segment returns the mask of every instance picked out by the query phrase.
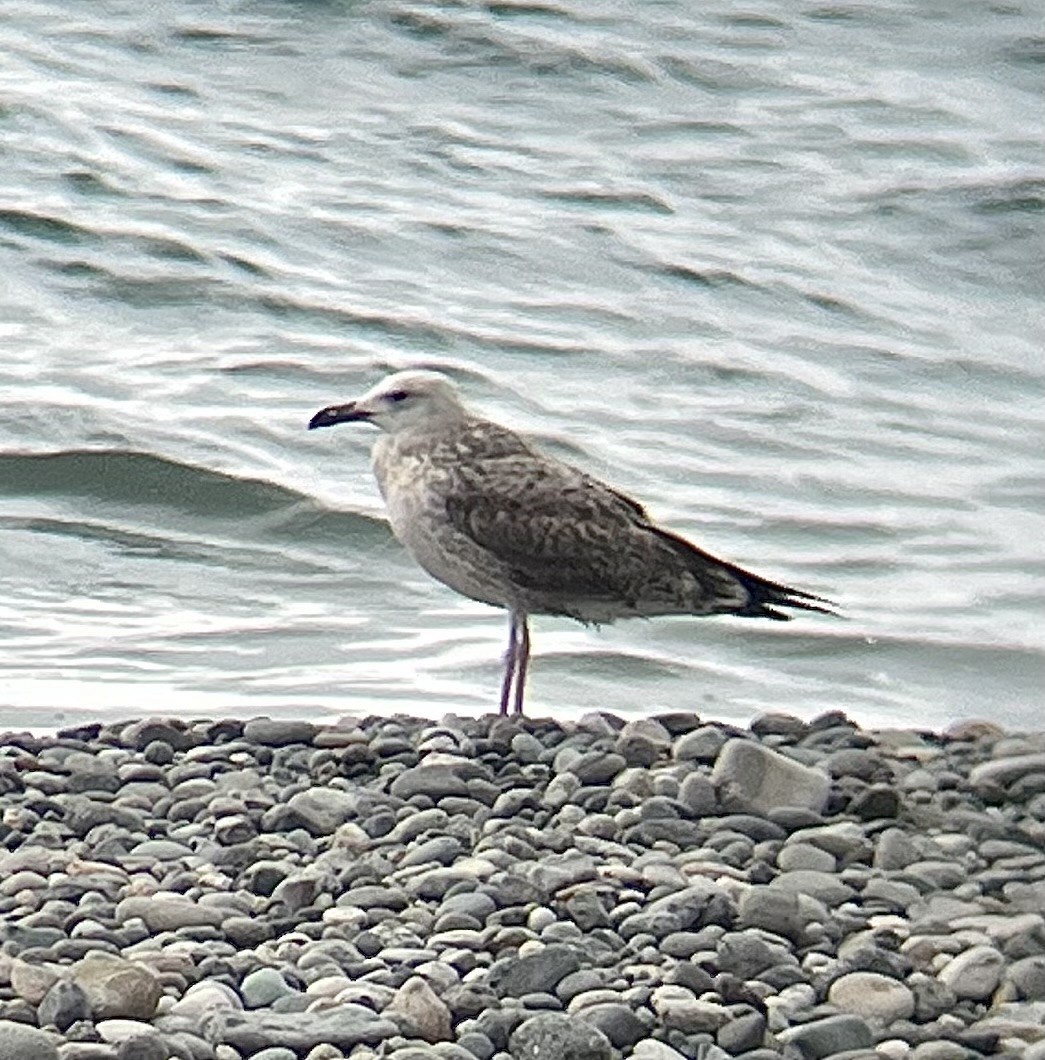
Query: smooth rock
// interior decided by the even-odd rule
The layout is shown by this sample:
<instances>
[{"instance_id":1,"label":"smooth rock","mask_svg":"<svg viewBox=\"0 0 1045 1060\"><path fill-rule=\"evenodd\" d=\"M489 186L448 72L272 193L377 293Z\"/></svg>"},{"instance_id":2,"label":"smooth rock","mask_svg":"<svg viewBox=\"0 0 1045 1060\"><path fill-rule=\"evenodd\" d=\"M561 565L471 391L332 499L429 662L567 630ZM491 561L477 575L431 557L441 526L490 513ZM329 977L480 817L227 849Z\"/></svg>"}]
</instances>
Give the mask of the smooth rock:
<instances>
[{"instance_id":1,"label":"smooth rock","mask_svg":"<svg viewBox=\"0 0 1045 1060\"><path fill-rule=\"evenodd\" d=\"M326 1011L286 1013L268 1011L238 1012L227 1011L219 1014L210 1032L220 1042L227 1043L249 1056L266 1047L283 1046L299 1054L325 1042L343 1049L351 1049L360 1043L376 1044L397 1034L399 1030L392 1021L378 1017L370 1008L350 1003Z\"/></svg>"},{"instance_id":2,"label":"smooth rock","mask_svg":"<svg viewBox=\"0 0 1045 1060\"><path fill-rule=\"evenodd\" d=\"M1013 962L1008 968L1005 974L1005 979L1014 986L1020 998L1037 1001L1045 1001L1045 956L1030 956Z\"/></svg>"},{"instance_id":3,"label":"smooth rock","mask_svg":"<svg viewBox=\"0 0 1045 1060\"><path fill-rule=\"evenodd\" d=\"M391 1017L394 1013L405 1017L423 1040L431 1043L452 1040L451 1011L424 979L414 975L400 987L391 1002L384 1010L384 1015Z\"/></svg>"},{"instance_id":4,"label":"smooth rock","mask_svg":"<svg viewBox=\"0 0 1045 1060\"><path fill-rule=\"evenodd\" d=\"M466 796L470 792L467 783L454 768L446 765L423 764L405 770L395 777L389 790L393 797L408 800L416 795L424 795L436 802L447 796Z\"/></svg>"},{"instance_id":5,"label":"smooth rock","mask_svg":"<svg viewBox=\"0 0 1045 1060\"><path fill-rule=\"evenodd\" d=\"M154 972L143 963L100 952L94 953L72 965L70 976L86 997L96 1020L117 1019L148 1020L152 1018L161 994L161 984Z\"/></svg>"},{"instance_id":6,"label":"smooth rock","mask_svg":"<svg viewBox=\"0 0 1045 1060\"><path fill-rule=\"evenodd\" d=\"M492 967L490 974L490 986L501 996L521 997L528 994L554 991L558 983L567 975L580 969L580 960L573 948L564 944L551 944L539 951L528 955L509 959Z\"/></svg>"},{"instance_id":7,"label":"smooth rock","mask_svg":"<svg viewBox=\"0 0 1045 1060\"><path fill-rule=\"evenodd\" d=\"M767 1024L766 1017L759 1012L754 1011L731 1018L718 1029L716 1036L716 1044L732 1056L748 1052L761 1047L764 1042Z\"/></svg>"},{"instance_id":8,"label":"smooth rock","mask_svg":"<svg viewBox=\"0 0 1045 1060\"><path fill-rule=\"evenodd\" d=\"M156 933L203 926L218 927L226 915L219 910L195 903L180 895L157 895L145 897L131 896L120 901L116 908L116 919L122 922L137 917L144 921L150 931Z\"/></svg>"},{"instance_id":9,"label":"smooth rock","mask_svg":"<svg viewBox=\"0 0 1045 1060\"><path fill-rule=\"evenodd\" d=\"M247 741L271 747L282 747L297 743L312 744L319 727L309 721L289 719L273 719L266 717L259 717L247 721L243 727L243 736Z\"/></svg>"},{"instance_id":10,"label":"smooth rock","mask_svg":"<svg viewBox=\"0 0 1045 1060\"><path fill-rule=\"evenodd\" d=\"M733 791L756 811L765 813L778 806L799 807L821 812L826 805L831 783L829 775L823 770L806 766L750 740L733 738L724 745L715 762L711 780L721 789L727 788Z\"/></svg>"},{"instance_id":11,"label":"smooth rock","mask_svg":"<svg viewBox=\"0 0 1045 1060\"><path fill-rule=\"evenodd\" d=\"M939 980L951 989L958 997L981 1001L989 997L997 987L1005 970L1005 957L992 946L978 945L964 951L949 962L938 974Z\"/></svg>"},{"instance_id":12,"label":"smooth rock","mask_svg":"<svg viewBox=\"0 0 1045 1060\"><path fill-rule=\"evenodd\" d=\"M56 1039L51 1035L39 1029L7 1020L0 1020L0 1060L58 1060L59 1056Z\"/></svg>"},{"instance_id":13,"label":"smooth rock","mask_svg":"<svg viewBox=\"0 0 1045 1060\"><path fill-rule=\"evenodd\" d=\"M902 982L874 972L854 972L841 977L832 983L827 996L828 1002L844 1012L851 1013L879 1024L888 1024L898 1020L908 1019L914 1014L915 1000L912 991Z\"/></svg>"},{"instance_id":14,"label":"smooth rock","mask_svg":"<svg viewBox=\"0 0 1045 1060\"><path fill-rule=\"evenodd\" d=\"M16 994L34 1006L38 1006L43 998L59 979L59 969L54 966L27 962L16 958L12 963L9 973L9 981Z\"/></svg>"},{"instance_id":15,"label":"smooth rock","mask_svg":"<svg viewBox=\"0 0 1045 1060\"><path fill-rule=\"evenodd\" d=\"M767 886L752 886L741 896L738 912L738 928L760 928L796 941L802 938L805 928L805 919L801 916L799 898L796 893Z\"/></svg>"},{"instance_id":16,"label":"smooth rock","mask_svg":"<svg viewBox=\"0 0 1045 1060\"><path fill-rule=\"evenodd\" d=\"M833 874L809 870L797 870L783 873L771 880L768 886L773 889L777 889L796 895L808 895L830 908L847 901L855 896L855 890Z\"/></svg>"},{"instance_id":17,"label":"smooth rock","mask_svg":"<svg viewBox=\"0 0 1045 1060\"><path fill-rule=\"evenodd\" d=\"M284 823L293 827L302 827L315 837L331 835L357 812L360 801L347 792L327 787L318 787L295 793L288 801L285 808L289 818Z\"/></svg>"},{"instance_id":18,"label":"smooth rock","mask_svg":"<svg viewBox=\"0 0 1045 1060\"><path fill-rule=\"evenodd\" d=\"M857 1016L848 1014L826 1017L780 1031L777 1035L780 1042L794 1047L803 1060L819 1060L837 1054L864 1049L870 1049L874 1041L873 1034L865 1021Z\"/></svg>"},{"instance_id":19,"label":"smooth rock","mask_svg":"<svg viewBox=\"0 0 1045 1060\"><path fill-rule=\"evenodd\" d=\"M53 1026L63 1032L75 1023L92 1018L92 1006L84 990L76 983L63 980L58 980L39 1003L37 1010L38 1023L44 1027Z\"/></svg>"},{"instance_id":20,"label":"smooth rock","mask_svg":"<svg viewBox=\"0 0 1045 1060\"><path fill-rule=\"evenodd\" d=\"M995 759L975 766L969 771L969 782L975 787L983 787L996 784L1006 786L1029 773L1045 773L1045 753L1031 753Z\"/></svg>"},{"instance_id":21,"label":"smooth rock","mask_svg":"<svg viewBox=\"0 0 1045 1060\"><path fill-rule=\"evenodd\" d=\"M602 1032L616 1049L628 1050L648 1033L648 1027L635 1013L630 1006L615 1001L582 1006L577 1011L578 1017Z\"/></svg>"}]
</instances>

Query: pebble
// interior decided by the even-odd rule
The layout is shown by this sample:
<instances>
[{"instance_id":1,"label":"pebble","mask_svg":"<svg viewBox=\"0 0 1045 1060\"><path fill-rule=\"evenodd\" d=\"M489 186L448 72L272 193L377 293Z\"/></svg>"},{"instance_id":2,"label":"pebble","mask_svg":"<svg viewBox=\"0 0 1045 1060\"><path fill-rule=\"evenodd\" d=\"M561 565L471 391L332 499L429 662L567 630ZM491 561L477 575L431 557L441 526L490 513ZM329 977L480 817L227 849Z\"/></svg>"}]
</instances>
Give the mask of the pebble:
<instances>
[{"instance_id":1,"label":"pebble","mask_svg":"<svg viewBox=\"0 0 1045 1060\"><path fill-rule=\"evenodd\" d=\"M1006 963L1003 954L990 945L977 945L971 947L952 959L939 973L939 979L951 989L957 997L981 1001L987 998L997 987L1004 973Z\"/></svg>"},{"instance_id":2,"label":"pebble","mask_svg":"<svg viewBox=\"0 0 1045 1060\"><path fill-rule=\"evenodd\" d=\"M852 1013L877 1024L888 1025L896 1021L909 1019L914 1014L915 1002L913 991L903 983L887 976L871 972L854 972L838 978L829 986L827 1001L843 1012Z\"/></svg>"},{"instance_id":3,"label":"pebble","mask_svg":"<svg viewBox=\"0 0 1045 1060\"><path fill-rule=\"evenodd\" d=\"M599 1030L583 1021L556 1014L543 1014L524 1019L512 1034L510 1043L512 1056L526 1057L530 1060L611 1060L612 1046L608 1038Z\"/></svg>"},{"instance_id":4,"label":"pebble","mask_svg":"<svg viewBox=\"0 0 1045 1060\"><path fill-rule=\"evenodd\" d=\"M1040 780L1045 738L981 725L942 734L864 731L836 712L812 720L765 714L746 731L682 712L622 721L594 713L575 723L506 718L346 719L335 725L272 718L220 722L151 719L0 740L0 1060L433 1060L731 1060L828 1060L971 1060L983 1056L1036 1058L1045 1019L1045 793Z\"/></svg>"}]
</instances>

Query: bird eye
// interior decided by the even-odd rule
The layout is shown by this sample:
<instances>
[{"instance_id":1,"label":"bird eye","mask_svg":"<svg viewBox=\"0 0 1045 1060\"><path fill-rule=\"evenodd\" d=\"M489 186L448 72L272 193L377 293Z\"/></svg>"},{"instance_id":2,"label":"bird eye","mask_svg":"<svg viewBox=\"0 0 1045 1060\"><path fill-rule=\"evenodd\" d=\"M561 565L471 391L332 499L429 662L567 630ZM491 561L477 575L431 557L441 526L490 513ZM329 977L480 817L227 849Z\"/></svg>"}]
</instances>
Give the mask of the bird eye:
<instances>
[{"instance_id":1,"label":"bird eye","mask_svg":"<svg viewBox=\"0 0 1045 1060\"><path fill-rule=\"evenodd\" d=\"M409 395L407 391L403 390L398 390L391 392L387 395L387 399L392 402L395 403L401 402L407 399Z\"/></svg>"}]
</instances>

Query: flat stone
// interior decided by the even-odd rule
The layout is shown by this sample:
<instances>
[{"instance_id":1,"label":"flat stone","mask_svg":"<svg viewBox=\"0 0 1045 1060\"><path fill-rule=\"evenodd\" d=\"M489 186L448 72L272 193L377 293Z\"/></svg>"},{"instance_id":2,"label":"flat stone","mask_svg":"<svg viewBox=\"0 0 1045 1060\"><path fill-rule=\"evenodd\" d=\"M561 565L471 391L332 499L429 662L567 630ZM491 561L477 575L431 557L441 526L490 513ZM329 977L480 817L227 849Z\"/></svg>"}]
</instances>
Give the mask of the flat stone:
<instances>
[{"instance_id":1,"label":"flat stone","mask_svg":"<svg viewBox=\"0 0 1045 1060\"><path fill-rule=\"evenodd\" d=\"M825 872L834 872L836 867L836 857L827 851L808 843L797 842L784 845L777 854L776 861L778 867L781 871L810 870Z\"/></svg>"},{"instance_id":2,"label":"flat stone","mask_svg":"<svg viewBox=\"0 0 1045 1060\"><path fill-rule=\"evenodd\" d=\"M395 1024L389 1020L378 1017L372 1010L361 1005L347 1003L326 1011L285 1013L262 1010L247 1012L226 1011L218 1014L211 1026L211 1032L217 1042L228 1044L241 1051L243 1055L252 1056L267 1047L282 1046L300 1055L326 1042L343 1050L350 1049L361 1043L374 1045L399 1033Z\"/></svg>"},{"instance_id":3,"label":"flat stone","mask_svg":"<svg viewBox=\"0 0 1045 1060\"><path fill-rule=\"evenodd\" d=\"M121 922L134 918L142 919L150 931L156 933L203 926L219 927L226 915L222 911L195 903L181 896L153 896L134 896L123 899L116 907L116 919Z\"/></svg>"},{"instance_id":4,"label":"flat stone","mask_svg":"<svg viewBox=\"0 0 1045 1060\"><path fill-rule=\"evenodd\" d=\"M1030 753L995 759L975 766L969 772L969 782L975 787L997 785L1006 786L1030 773L1045 773L1045 753Z\"/></svg>"},{"instance_id":5,"label":"flat stone","mask_svg":"<svg viewBox=\"0 0 1045 1060\"><path fill-rule=\"evenodd\" d=\"M819 1060L840 1053L871 1048L875 1039L866 1021L857 1016L846 1014L819 1019L778 1032L777 1037L784 1044L794 1046L803 1060Z\"/></svg>"},{"instance_id":6,"label":"flat stone","mask_svg":"<svg viewBox=\"0 0 1045 1060\"><path fill-rule=\"evenodd\" d=\"M771 809L781 806L799 807L821 812L826 805L831 783L830 777L822 770L806 766L749 740L734 737L724 745L716 760L711 779L719 788L733 791L757 812L767 813Z\"/></svg>"},{"instance_id":7,"label":"flat stone","mask_svg":"<svg viewBox=\"0 0 1045 1060\"><path fill-rule=\"evenodd\" d=\"M838 905L854 897L856 892L835 875L813 870L797 870L789 872L782 873L769 882L768 887L799 895L807 895L829 907Z\"/></svg>"},{"instance_id":8,"label":"flat stone","mask_svg":"<svg viewBox=\"0 0 1045 1060\"><path fill-rule=\"evenodd\" d=\"M920 900L922 894L915 886L900 881L876 877L868 881L862 892L864 902L881 902L897 910L906 910Z\"/></svg>"},{"instance_id":9,"label":"flat stone","mask_svg":"<svg viewBox=\"0 0 1045 1060\"><path fill-rule=\"evenodd\" d=\"M369 884L347 889L338 897L338 904L357 906L363 909L382 908L398 911L405 910L410 903L408 895L398 887L375 884Z\"/></svg>"},{"instance_id":10,"label":"flat stone","mask_svg":"<svg viewBox=\"0 0 1045 1060\"><path fill-rule=\"evenodd\" d=\"M469 792L468 784L454 769L446 765L435 765L424 764L404 770L396 776L391 785L390 793L393 797L408 800L416 795L425 795L435 801L448 796L467 796Z\"/></svg>"},{"instance_id":11,"label":"flat stone","mask_svg":"<svg viewBox=\"0 0 1045 1060\"><path fill-rule=\"evenodd\" d=\"M798 964L790 950L781 944L772 944L757 931L746 930L726 933L720 938L717 949L719 967L743 980L755 978L773 966L786 963Z\"/></svg>"},{"instance_id":12,"label":"flat stone","mask_svg":"<svg viewBox=\"0 0 1045 1060\"><path fill-rule=\"evenodd\" d=\"M193 850L189 847L182 843L167 839L150 839L134 845L128 852L128 859L140 864L157 862L174 861L193 856Z\"/></svg>"},{"instance_id":13,"label":"flat stone","mask_svg":"<svg viewBox=\"0 0 1045 1060\"><path fill-rule=\"evenodd\" d=\"M779 736L793 738L798 738L807 734L810 728L809 723L795 716L780 712L768 712L755 718L750 725L751 731L760 736Z\"/></svg>"},{"instance_id":14,"label":"flat stone","mask_svg":"<svg viewBox=\"0 0 1045 1060\"><path fill-rule=\"evenodd\" d=\"M552 992L560 981L567 975L577 971L580 967L580 960L572 947L564 944L552 944L539 951L525 956L507 959L494 965L490 972L490 985L499 996L521 997L528 994Z\"/></svg>"},{"instance_id":15,"label":"flat stone","mask_svg":"<svg viewBox=\"0 0 1045 1060\"><path fill-rule=\"evenodd\" d=\"M316 787L295 793L287 802L284 810L287 815L281 821L284 831L294 827L303 827L313 836L331 835L357 812L360 801L349 793L330 787Z\"/></svg>"},{"instance_id":16,"label":"flat stone","mask_svg":"<svg viewBox=\"0 0 1045 1060\"><path fill-rule=\"evenodd\" d=\"M833 982L828 992L828 1002L844 1012L851 1013L882 1025L909 1018L914 1014L915 999L911 990L902 982L884 975L871 972L855 972L843 976Z\"/></svg>"},{"instance_id":17,"label":"flat stone","mask_svg":"<svg viewBox=\"0 0 1045 1060\"><path fill-rule=\"evenodd\" d=\"M807 843L826 851L844 863L852 860L865 859L872 854L872 846L865 833L864 828L853 822L846 821L800 829L789 837L789 843Z\"/></svg>"},{"instance_id":18,"label":"flat stone","mask_svg":"<svg viewBox=\"0 0 1045 1060\"><path fill-rule=\"evenodd\" d=\"M685 1035L708 1034L717 1030L729 1020L729 1009L710 1001L703 1001L697 997L656 997L658 991L654 991L654 1008L663 1025L674 1030L680 1030Z\"/></svg>"},{"instance_id":19,"label":"flat stone","mask_svg":"<svg viewBox=\"0 0 1045 1060\"><path fill-rule=\"evenodd\" d=\"M614 752L594 751L582 755L570 764L570 771L585 785L600 785L608 783L628 765L623 756Z\"/></svg>"},{"instance_id":20,"label":"flat stone","mask_svg":"<svg viewBox=\"0 0 1045 1060\"><path fill-rule=\"evenodd\" d=\"M460 840L453 836L437 836L425 841L419 842L411 846L399 863L401 868L434 863L449 865L464 853L464 847Z\"/></svg>"},{"instance_id":21,"label":"flat stone","mask_svg":"<svg viewBox=\"0 0 1045 1060\"><path fill-rule=\"evenodd\" d=\"M63 809L65 825L77 836L82 838L93 829L101 825L110 824L124 830L132 832L142 830L144 823L144 816L135 810L92 799L87 795L79 794L58 797Z\"/></svg>"},{"instance_id":22,"label":"flat stone","mask_svg":"<svg viewBox=\"0 0 1045 1060\"><path fill-rule=\"evenodd\" d=\"M243 727L243 738L250 742L272 747L281 747L299 743L311 744L319 730L318 726L308 721L288 719L271 719L264 716L247 721Z\"/></svg>"},{"instance_id":23,"label":"flat stone","mask_svg":"<svg viewBox=\"0 0 1045 1060\"><path fill-rule=\"evenodd\" d=\"M971 1060L971 1054L967 1048L955 1041L941 1040L943 1041L925 1042L919 1043L909 1054L910 1060Z\"/></svg>"}]
</instances>

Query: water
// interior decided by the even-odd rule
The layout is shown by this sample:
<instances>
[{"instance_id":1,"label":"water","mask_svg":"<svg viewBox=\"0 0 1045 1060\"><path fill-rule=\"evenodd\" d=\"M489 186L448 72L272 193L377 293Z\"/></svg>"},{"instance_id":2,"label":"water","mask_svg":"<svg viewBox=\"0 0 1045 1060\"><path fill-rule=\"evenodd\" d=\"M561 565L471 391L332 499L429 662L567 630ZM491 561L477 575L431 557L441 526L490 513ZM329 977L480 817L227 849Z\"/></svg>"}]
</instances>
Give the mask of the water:
<instances>
[{"instance_id":1,"label":"water","mask_svg":"<svg viewBox=\"0 0 1045 1060\"><path fill-rule=\"evenodd\" d=\"M682 708L740 722L771 708L808 716L837 707L866 724L938 726L966 716L1040 728L1043 667L1042 285L1041 30L1033 4L714 3L548 0L141 4L112 0L6 2L0 37L0 726L28 727L152 714L335 717L344 713L479 713L495 703L506 626L502 613L458 598L417 571L388 534L368 468L366 427L306 433L315 409L356 395L387 370L417 365L447 369L484 410L641 499L657 518L714 553L840 602L845 620L806 615L789 624L667 618L590 630L556 619L537 619L530 710L568 717L603 708L631 715Z\"/></svg>"}]
</instances>

